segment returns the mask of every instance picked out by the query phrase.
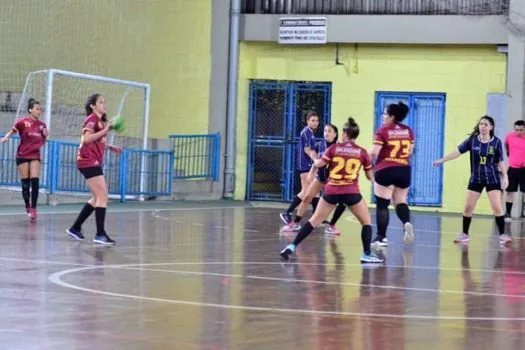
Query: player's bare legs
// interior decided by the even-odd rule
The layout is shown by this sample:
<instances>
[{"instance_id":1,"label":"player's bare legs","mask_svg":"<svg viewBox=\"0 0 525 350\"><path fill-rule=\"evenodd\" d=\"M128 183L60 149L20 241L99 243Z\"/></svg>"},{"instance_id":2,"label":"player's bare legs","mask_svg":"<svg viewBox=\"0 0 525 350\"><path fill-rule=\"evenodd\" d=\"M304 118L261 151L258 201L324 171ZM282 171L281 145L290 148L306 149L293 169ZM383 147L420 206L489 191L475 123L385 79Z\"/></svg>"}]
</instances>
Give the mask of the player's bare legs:
<instances>
[{"instance_id":1,"label":"player's bare legs","mask_svg":"<svg viewBox=\"0 0 525 350\"><path fill-rule=\"evenodd\" d=\"M95 208L100 207L105 209L107 207L108 195L107 187L104 176L97 176L86 180L87 185L90 190L92 196L82 209L73 225L66 231L69 235L78 240L83 240L82 227L83 224L95 210ZM97 228L97 235L98 233L98 226Z\"/></svg>"},{"instance_id":2,"label":"player's bare legs","mask_svg":"<svg viewBox=\"0 0 525 350\"><path fill-rule=\"evenodd\" d=\"M280 213L280 217L283 222L288 225L292 222L292 214L296 207L300 205L304 198L304 197L308 191L310 184L308 180L308 172L304 172L300 174L301 188L300 192L293 198L292 202L288 208L285 212Z\"/></svg>"},{"instance_id":3,"label":"player's bare legs","mask_svg":"<svg viewBox=\"0 0 525 350\"><path fill-rule=\"evenodd\" d=\"M330 213L335 207L336 205L330 204L321 198L321 199L317 208L313 215L308 222L302 225L292 244L286 247L281 253L281 257L286 260L294 253L297 246L317 227L328 217Z\"/></svg>"},{"instance_id":4,"label":"player's bare legs","mask_svg":"<svg viewBox=\"0 0 525 350\"><path fill-rule=\"evenodd\" d=\"M322 188L323 184L315 178L310 184L305 192L304 196L301 197L302 201L298 208L294 221L289 224L285 226L283 230L288 232L300 230L300 226L299 224L302 218L306 212L308 205L312 200L315 197L319 194Z\"/></svg>"}]
</instances>

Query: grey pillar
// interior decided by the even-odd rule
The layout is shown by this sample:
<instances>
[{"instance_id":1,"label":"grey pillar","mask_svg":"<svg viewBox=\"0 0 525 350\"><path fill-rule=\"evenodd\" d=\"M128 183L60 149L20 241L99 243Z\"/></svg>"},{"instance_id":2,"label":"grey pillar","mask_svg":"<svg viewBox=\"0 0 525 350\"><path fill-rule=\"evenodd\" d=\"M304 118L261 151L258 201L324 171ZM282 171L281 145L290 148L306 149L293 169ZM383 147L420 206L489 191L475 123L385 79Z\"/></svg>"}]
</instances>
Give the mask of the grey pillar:
<instances>
[{"instance_id":1,"label":"grey pillar","mask_svg":"<svg viewBox=\"0 0 525 350\"><path fill-rule=\"evenodd\" d=\"M512 130L514 121L521 119L525 119L525 1L521 0L511 0L509 12L509 34L508 47L507 70L507 97L508 95L506 126L507 131ZM518 217L521 213L523 201L521 194L515 196L514 206L511 216Z\"/></svg>"},{"instance_id":2,"label":"grey pillar","mask_svg":"<svg viewBox=\"0 0 525 350\"><path fill-rule=\"evenodd\" d=\"M230 7L226 5L227 1L221 0L212 0L212 18L211 41L211 74L209 92L209 133L219 133L221 137L219 181L213 187L213 198L222 198L224 185L224 158L226 146L226 133L227 99L228 69L229 50L228 46L230 21Z\"/></svg>"}]
</instances>

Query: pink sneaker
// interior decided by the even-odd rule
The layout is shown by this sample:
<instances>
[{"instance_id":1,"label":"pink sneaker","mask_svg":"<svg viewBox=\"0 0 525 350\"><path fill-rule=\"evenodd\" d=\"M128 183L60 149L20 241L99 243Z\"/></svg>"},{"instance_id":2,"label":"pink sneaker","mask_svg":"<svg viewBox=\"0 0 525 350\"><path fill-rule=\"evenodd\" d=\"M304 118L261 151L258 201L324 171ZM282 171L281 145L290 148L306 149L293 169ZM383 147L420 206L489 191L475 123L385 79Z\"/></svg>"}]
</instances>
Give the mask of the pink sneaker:
<instances>
[{"instance_id":1,"label":"pink sneaker","mask_svg":"<svg viewBox=\"0 0 525 350\"><path fill-rule=\"evenodd\" d=\"M37 213L36 209L30 208L29 211L29 216L31 219L32 220L36 220L37 218Z\"/></svg>"},{"instance_id":2,"label":"pink sneaker","mask_svg":"<svg viewBox=\"0 0 525 350\"><path fill-rule=\"evenodd\" d=\"M26 210L27 215L30 217L30 212L31 208L29 207L27 207Z\"/></svg>"},{"instance_id":3,"label":"pink sneaker","mask_svg":"<svg viewBox=\"0 0 525 350\"><path fill-rule=\"evenodd\" d=\"M340 235L341 233L336 227L335 225L330 225L325 229L325 233L327 234L336 235Z\"/></svg>"},{"instance_id":4,"label":"pink sneaker","mask_svg":"<svg viewBox=\"0 0 525 350\"><path fill-rule=\"evenodd\" d=\"M296 223L292 222L282 228L282 231L285 232L295 232L300 230L301 227L302 226Z\"/></svg>"}]
</instances>

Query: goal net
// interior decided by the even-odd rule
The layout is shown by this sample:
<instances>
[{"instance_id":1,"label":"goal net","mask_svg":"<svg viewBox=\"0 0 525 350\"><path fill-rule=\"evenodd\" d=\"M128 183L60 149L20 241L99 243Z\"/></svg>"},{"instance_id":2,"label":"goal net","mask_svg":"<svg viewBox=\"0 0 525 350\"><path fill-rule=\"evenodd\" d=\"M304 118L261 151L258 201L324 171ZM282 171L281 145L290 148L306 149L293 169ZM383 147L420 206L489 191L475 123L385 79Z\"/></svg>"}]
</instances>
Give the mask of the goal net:
<instances>
[{"instance_id":1,"label":"goal net","mask_svg":"<svg viewBox=\"0 0 525 350\"><path fill-rule=\"evenodd\" d=\"M86 116L85 103L88 97L95 93L101 93L105 98L108 118L118 115L124 119L126 124L126 130L121 134L110 133L108 142L131 148L147 148L147 139L149 115L149 84L61 70L51 69L31 72L27 77L23 90L18 103L16 119L27 115L26 107L30 97L38 100L43 108L42 120L47 124L50 139L79 142L83 122Z\"/></svg>"}]
</instances>

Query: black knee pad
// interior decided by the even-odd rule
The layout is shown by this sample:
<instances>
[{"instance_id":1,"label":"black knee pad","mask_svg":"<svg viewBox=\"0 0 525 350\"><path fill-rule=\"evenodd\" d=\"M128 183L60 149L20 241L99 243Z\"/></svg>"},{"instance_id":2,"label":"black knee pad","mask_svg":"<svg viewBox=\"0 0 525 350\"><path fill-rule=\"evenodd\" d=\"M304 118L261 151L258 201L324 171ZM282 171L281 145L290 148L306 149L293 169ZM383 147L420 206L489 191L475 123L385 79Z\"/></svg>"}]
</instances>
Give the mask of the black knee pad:
<instances>
[{"instance_id":1,"label":"black knee pad","mask_svg":"<svg viewBox=\"0 0 525 350\"><path fill-rule=\"evenodd\" d=\"M404 203L400 203L396 205L396 209L406 208L409 209L408 204Z\"/></svg>"},{"instance_id":2,"label":"black knee pad","mask_svg":"<svg viewBox=\"0 0 525 350\"><path fill-rule=\"evenodd\" d=\"M378 209L388 209L388 208L390 204L390 200L388 199L386 199L376 196L376 204Z\"/></svg>"}]
</instances>

